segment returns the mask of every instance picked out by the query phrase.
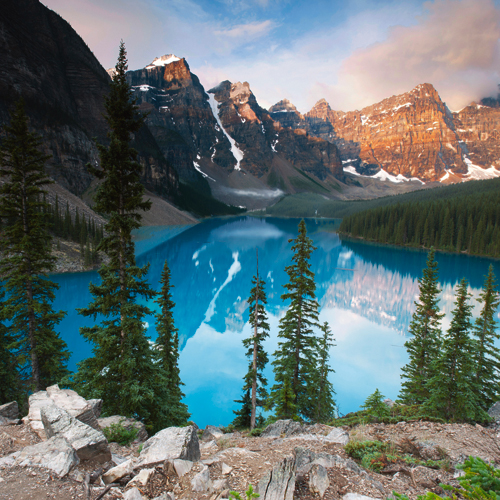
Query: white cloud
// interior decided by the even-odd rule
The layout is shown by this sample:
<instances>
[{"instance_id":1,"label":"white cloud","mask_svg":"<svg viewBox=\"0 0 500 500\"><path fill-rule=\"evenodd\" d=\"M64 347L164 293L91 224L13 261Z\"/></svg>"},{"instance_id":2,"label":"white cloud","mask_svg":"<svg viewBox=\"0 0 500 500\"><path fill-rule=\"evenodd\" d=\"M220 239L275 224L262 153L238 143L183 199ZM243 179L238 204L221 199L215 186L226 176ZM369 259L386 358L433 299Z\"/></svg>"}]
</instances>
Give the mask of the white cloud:
<instances>
[{"instance_id":1,"label":"white cloud","mask_svg":"<svg viewBox=\"0 0 500 500\"><path fill-rule=\"evenodd\" d=\"M245 37L247 41L264 35L270 32L273 28L275 26L273 22L269 20L267 20L260 22L255 22L244 24L237 25L229 29L223 30L217 30L213 33L218 36L233 38L241 38Z\"/></svg>"}]
</instances>

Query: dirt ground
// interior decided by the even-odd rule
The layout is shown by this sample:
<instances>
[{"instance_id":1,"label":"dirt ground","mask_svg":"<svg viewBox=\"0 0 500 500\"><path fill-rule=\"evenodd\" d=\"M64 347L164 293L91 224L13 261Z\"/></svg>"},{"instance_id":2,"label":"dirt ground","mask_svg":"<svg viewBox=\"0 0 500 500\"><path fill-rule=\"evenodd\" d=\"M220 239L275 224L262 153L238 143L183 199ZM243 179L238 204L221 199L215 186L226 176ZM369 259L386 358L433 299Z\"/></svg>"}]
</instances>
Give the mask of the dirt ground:
<instances>
[{"instance_id":1,"label":"dirt ground","mask_svg":"<svg viewBox=\"0 0 500 500\"><path fill-rule=\"evenodd\" d=\"M500 448L496 430L464 424L439 424L423 422L394 425L375 424L356 427L350 430L350 438L356 440L377 439L398 444L411 442L426 446L442 448L449 456L448 470L417 466L387 474L378 474L368 470L359 474L340 466L327 469L330 485L325 493L324 500L338 500L349 491L385 500L393 491L406 494L413 499L429 490L442 493L439 483L456 484L454 465L470 455L479 456L487 460L500 461ZM238 432L207 443L200 442L201 461L196 463L188 474L180 478L164 467L158 465L145 487L139 486L144 499L153 499L165 491L174 493L176 499L209 500L227 498L232 490L243 493L251 483L256 488L263 475L285 458L293 456L295 448L302 447L317 452L323 452L349 459L342 445L327 442L322 434L282 438L245 437ZM0 500L25 500L50 498L55 500L82 499L96 500L104 491L104 485L98 480L90 489L88 497L84 485L84 477L100 468L104 471L114 466L113 462L102 464L83 462L66 477L61 480L42 468L0 468ZM0 427L0 458L40 440L27 425ZM207 466L213 482L220 480L218 493L194 493L191 489L191 479ZM308 474L297 477L294 498L302 500L320 500L319 495L310 493L308 486ZM124 458L138 456L139 444L124 447L111 443L111 450L114 455ZM125 484L110 490L102 497L106 500L123 498L123 493L131 487Z\"/></svg>"}]
</instances>

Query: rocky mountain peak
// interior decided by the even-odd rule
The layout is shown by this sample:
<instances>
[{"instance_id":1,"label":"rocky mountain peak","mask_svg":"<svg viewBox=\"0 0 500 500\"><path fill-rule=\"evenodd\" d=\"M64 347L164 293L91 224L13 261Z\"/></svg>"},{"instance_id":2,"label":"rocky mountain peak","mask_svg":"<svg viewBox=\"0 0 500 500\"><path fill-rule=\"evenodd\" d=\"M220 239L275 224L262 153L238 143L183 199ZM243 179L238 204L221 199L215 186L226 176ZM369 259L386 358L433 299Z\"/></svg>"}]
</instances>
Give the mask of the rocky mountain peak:
<instances>
[{"instance_id":1,"label":"rocky mountain peak","mask_svg":"<svg viewBox=\"0 0 500 500\"><path fill-rule=\"evenodd\" d=\"M229 95L230 99L234 101L238 101L238 104L246 104L253 95L252 91L250 90L250 86L248 82L237 82L232 84L231 85Z\"/></svg>"},{"instance_id":2,"label":"rocky mountain peak","mask_svg":"<svg viewBox=\"0 0 500 500\"><path fill-rule=\"evenodd\" d=\"M293 112L298 113L297 109L289 100L285 98L269 108L269 112L271 113L280 112Z\"/></svg>"},{"instance_id":3,"label":"rocky mountain peak","mask_svg":"<svg viewBox=\"0 0 500 500\"><path fill-rule=\"evenodd\" d=\"M156 57L147 67L146 65L146 69L151 69L155 67L161 66L165 66L172 63L173 62L179 61L182 59L172 54L168 54L158 57Z\"/></svg>"}]
</instances>

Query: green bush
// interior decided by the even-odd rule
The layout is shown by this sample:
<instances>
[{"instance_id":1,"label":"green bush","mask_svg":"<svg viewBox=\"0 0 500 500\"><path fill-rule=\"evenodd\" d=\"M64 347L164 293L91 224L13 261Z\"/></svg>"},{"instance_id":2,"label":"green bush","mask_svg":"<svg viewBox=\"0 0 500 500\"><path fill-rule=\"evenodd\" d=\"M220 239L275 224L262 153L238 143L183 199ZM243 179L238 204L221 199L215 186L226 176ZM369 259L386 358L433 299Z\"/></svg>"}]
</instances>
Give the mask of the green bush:
<instances>
[{"instance_id":1,"label":"green bush","mask_svg":"<svg viewBox=\"0 0 500 500\"><path fill-rule=\"evenodd\" d=\"M264 429L262 428L255 428L249 432L249 435L253 437L257 437L261 435Z\"/></svg>"},{"instance_id":2,"label":"green bush","mask_svg":"<svg viewBox=\"0 0 500 500\"><path fill-rule=\"evenodd\" d=\"M379 441L365 441L361 442L351 441L345 445L344 449L348 455L357 460L362 460L365 455L377 452L383 452L387 451L389 444Z\"/></svg>"},{"instance_id":3,"label":"green bush","mask_svg":"<svg viewBox=\"0 0 500 500\"><path fill-rule=\"evenodd\" d=\"M112 424L108 427L103 428L102 430L108 442L115 442L123 446L128 446L136 437L139 431L137 428L133 427L129 429L125 428L121 422L117 424Z\"/></svg>"}]
</instances>

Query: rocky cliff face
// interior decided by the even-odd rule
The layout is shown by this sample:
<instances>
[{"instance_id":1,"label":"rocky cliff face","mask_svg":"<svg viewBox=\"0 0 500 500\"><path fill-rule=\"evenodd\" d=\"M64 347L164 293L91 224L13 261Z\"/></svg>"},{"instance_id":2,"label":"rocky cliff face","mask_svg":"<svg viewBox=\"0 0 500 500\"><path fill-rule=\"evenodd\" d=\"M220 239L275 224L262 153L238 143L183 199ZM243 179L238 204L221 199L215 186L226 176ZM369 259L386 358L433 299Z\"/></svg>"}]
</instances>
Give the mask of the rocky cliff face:
<instances>
[{"instance_id":1,"label":"rocky cliff face","mask_svg":"<svg viewBox=\"0 0 500 500\"><path fill-rule=\"evenodd\" d=\"M457 113L451 113L432 85L423 83L407 93L389 98L359 111L346 112L334 111L323 98L305 116L306 128L310 134L332 142L338 147L345 169L354 173L369 175L377 174L382 169L393 176L394 181L416 178L424 181L458 181L471 178L484 178L500 175L500 171L491 170L491 165L498 165L500 143L496 129L500 110L483 106L471 105Z\"/></svg>"},{"instance_id":2,"label":"rocky cliff face","mask_svg":"<svg viewBox=\"0 0 500 500\"><path fill-rule=\"evenodd\" d=\"M143 69L127 72L127 79L135 93L141 110L149 113L146 119L149 128L166 158L174 167L182 179L195 182L198 177L194 164L202 157L207 157L222 168L231 170L236 162L230 151L230 144L224 133L220 130L214 117L205 92L196 75L192 74L186 61L173 55L167 55L156 59Z\"/></svg>"},{"instance_id":3,"label":"rocky cliff face","mask_svg":"<svg viewBox=\"0 0 500 500\"><path fill-rule=\"evenodd\" d=\"M24 99L31 125L42 137L47 154L51 156L47 166L48 173L59 183L74 193L81 195L90 185L92 177L87 170L85 164L98 162L98 155L93 138L97 137L100 142L106 143L107 125L103 117L104 110L104 97L108 91L110 78L81 38L66 21L36 0L5 0L2 4L0 20L0 115L0 124L8 122L10 107L21 95ZM149 187L167 194L175 190L177 182L175 171L167 165L148 130L143 128L135 137L135 147L141 152L140 161L143 166L143 181Z\"/></svg>"},{"instance_id":4,"label":"rocky cliff face","mask_svg":"<svg viewBox=\"0 0 500 500\"><path fill-rule=\"evenodd\" d=\"M247 82L241 83L233 83L226 81L208 92L213 93L218 105L218 112L223 127L235 140L242 153L241 166L259 177L270 171L274 160L278 156L296 168L314 175L322 181L329 175L342 179L343 173L339 154L336 147L323 139L312 137L298 125L305 122L294 106L288 101L282 101L276 105L271 113L260 107ZM275 120L276 115L281 120Z\"/></svg>"}]
</instances>

